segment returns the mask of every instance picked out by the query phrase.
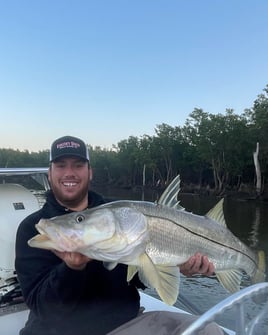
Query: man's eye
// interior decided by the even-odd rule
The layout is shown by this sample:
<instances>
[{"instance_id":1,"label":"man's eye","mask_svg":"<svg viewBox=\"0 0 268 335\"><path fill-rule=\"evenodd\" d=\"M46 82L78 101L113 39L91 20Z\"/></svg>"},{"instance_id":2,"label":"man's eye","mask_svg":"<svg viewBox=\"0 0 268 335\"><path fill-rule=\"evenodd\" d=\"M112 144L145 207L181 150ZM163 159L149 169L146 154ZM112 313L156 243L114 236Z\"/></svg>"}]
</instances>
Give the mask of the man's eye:
<instances>
[{"instance_id":1,"label":"man's eye","mask_svg":"<svg viewBox=\"0 0 268 335\"><path fill-rule=\"evenodd\" d=\"M76 223L80 223L85 220L85 217L84 216L80 214L80 216L79 214L76 218Z\"/></svg>"},{"instance_id":2,"label":"man's eye","mask_svg":"<svg viewBox=\"0 0 268 335\"><path fill-rule=\"evenodd\" d=\"M76 168L83 168L84 167L84 163L80 163L80 162L76 164Z\"/></svg>"},{"instance_id":3,"label":"man's eye","mask_svg":"<svg viewBox=\"0 0 268 335\"><path fill-rule=\"evenodd\" d=\"M55 165L57 168L61 168L60 169L65 167L65 164L63 163L57 162L59 163L55 163Z\"/></svg>"}]
</instances>

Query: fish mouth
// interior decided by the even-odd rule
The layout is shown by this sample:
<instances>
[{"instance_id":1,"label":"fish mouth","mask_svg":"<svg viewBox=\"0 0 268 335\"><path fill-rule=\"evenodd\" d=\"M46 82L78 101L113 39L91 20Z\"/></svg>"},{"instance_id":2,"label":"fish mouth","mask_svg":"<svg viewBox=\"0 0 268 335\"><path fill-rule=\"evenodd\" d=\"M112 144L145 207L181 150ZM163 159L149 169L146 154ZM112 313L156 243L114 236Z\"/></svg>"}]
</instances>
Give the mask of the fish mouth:
<instances>
[{"instance_id":1,"label":"fish mouth","mask_svg":"<svg viewBox=\"0 0 268 335\"><path fill-rule=\"evenodd\" d=\"M45 227L42 227L43 220L41 219L39 223L35 225L35 227L39 234L36 235L29 240L28 243L29 246L34 247L51 250L56 250L61 251L53 239L51 239L44 228Z\"/></svg>"},{"instance_id":2,"label":"fish mouth","mask_svg":"<svg viewBox=\"0 0 268 335\"><path fill-rule=\"evenodd\" d=\"M43 221L43 219L41 219L38 224L35 225L35 227L39 234L34 237L36 238L41 241L41 240L43 241L47 240L51 240L51 239L46 232L46 231L42 225Z\"/></svg>"},{"instance_id":3,"label":"fish mouth","mask_svg":"<svg viewBox=\"0 0 268 335\"><path fill-rule=\"evenodd\" d=\"M37 247L45 249L69 252L75 252L79 245L79 238L77 241L77 236L73 235L72 236L66 235L61 231L61 227L53 224L49 220L41 219L35 227L39 234L35 235L29 242L29 246Z\"/></svg>"},{"instance_id":4,"label":"fish mouth","mask_svg":"<svg viewBox=\"0 0 268 335\"><path fill-rule=\"evenodd\" d=\"M48 242L46 241L51 241L49 237L47 235L43 234L36 234L38 235L34 236L34 240L39 243Z\"/></svg>"},{"instance_id":5,"label":"fish mouth","mask_svg":"<svg viewBox=\"0 0 268 335\"><path fill-rule=\"evenodd\" d=\"M43 249L52 250L57 249L57 247L55 244L49 237L41 228L36 225L36 229L38 230L39 234L38 234L33 237L28 241L28 245L31 247L34 247Z\"/></svg>"}]
</instances>

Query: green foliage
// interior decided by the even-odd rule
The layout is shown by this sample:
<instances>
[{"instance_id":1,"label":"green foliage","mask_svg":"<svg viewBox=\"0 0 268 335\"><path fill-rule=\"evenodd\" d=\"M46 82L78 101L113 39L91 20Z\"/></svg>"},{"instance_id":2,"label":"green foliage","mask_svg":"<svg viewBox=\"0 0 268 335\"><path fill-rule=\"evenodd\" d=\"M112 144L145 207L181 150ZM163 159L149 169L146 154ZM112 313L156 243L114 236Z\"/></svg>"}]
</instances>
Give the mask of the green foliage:
<instances>
[{"instance_id":1,"label":"green foliage","mask_svg":"<svg viewBox=\"0 0 268 335\"><path fill-rule=\"evenodd\" d=\"M49 154L48 150L44 151L35 152L31 152L31 153L27 150L26 150L22 152L18 150L8 149L0 149L0 167L2 168L25 167L47 167L49 162Z\"/></svg>"},{"instance_id":2,"label":"green foliage","mask_svg":"<svg viewBox=\"0 0 268 335\"><path fill-rule=\"evenodd\" d=\"M164 185L180 172L183 182L213 187L217 193L222 193L228 188L237 189L242 182L254 184L255 171L252 153L256 147L256 142L260 143L260 163L264 180L267 180L268 172L268 84L263 93L258 96L251 109L246 109L242 115L238 115L231 109L227 109L224 114L211 114L199 109L195 109L190 114L183 127L177 126L173 127L164 123L156 126L154 136L144 135L140 137L131 136L121 141L115 146L109 150L98 147L89 147L91 154L91 161L94 171L94 179L96 183L121 185L125 186L142 185L144 173L146 174L146 185ZM48 151L31 152L27 151L22 152L10 149L0 149L0 167L41 167L48 166Z\"/></svg>"}]
</instances>

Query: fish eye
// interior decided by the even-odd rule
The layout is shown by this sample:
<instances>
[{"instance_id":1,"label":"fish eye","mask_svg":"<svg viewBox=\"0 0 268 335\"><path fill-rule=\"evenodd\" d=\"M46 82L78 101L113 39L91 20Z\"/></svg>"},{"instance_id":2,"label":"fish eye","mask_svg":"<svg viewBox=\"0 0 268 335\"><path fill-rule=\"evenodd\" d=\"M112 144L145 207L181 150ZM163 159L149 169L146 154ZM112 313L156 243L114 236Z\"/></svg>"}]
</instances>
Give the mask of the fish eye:
<instances>
[{"instance_id":1,"label":"fish eye","mask_svg":"<svg viewBox=\"0 0 268 335\"><path fill-rule=\"evenodd\" d=\"M76 219L76 223L80 223L85 220L85 218L82 214L78 214L80 215L77 215Z\"/></svg>"}]
</instances>

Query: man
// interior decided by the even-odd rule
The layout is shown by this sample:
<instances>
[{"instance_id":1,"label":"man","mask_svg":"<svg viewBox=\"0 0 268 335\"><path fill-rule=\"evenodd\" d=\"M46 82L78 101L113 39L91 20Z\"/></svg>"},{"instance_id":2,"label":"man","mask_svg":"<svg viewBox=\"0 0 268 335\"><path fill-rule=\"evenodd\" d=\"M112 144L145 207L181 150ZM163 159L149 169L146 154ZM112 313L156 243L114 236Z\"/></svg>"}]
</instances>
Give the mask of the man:
<instances>
[{"instance_id":1,"label":"man","mask_svg":"<svg viewBox=\"0 0 268 335\"><path fill-rule=\"evenodd\" d=\"M101 196L89 189L92 173L88 150L85 144L81 139L70 136L64 136L54 141L51 147L48 177L51 189L48 193L45 205L38 211L32 214L22 221L17 231L15 267L25 301L30 310L29 318L24 328L20 331L20 335L90 335L107 334L120 326L137 317L140 308L138 288L144 288L137 275L127 284L127 265L120 264L110 272L102 266L102 262L96 261L78 253L51 251L28 247L27 241L37 233L35 225L42 218L49 218L75 211L79 211L102 204L104 200ZM212 274L214 270L213 264L209 263L207 258L197 254L181 267L182 272L187 275L195 273Z\"/></svg>"}]
</instances>

